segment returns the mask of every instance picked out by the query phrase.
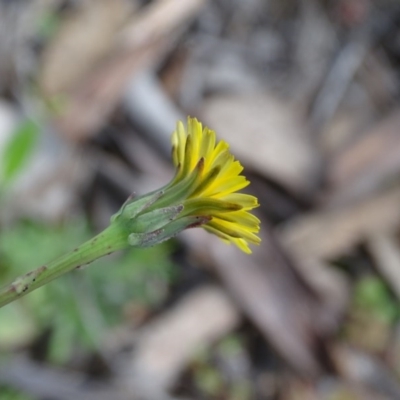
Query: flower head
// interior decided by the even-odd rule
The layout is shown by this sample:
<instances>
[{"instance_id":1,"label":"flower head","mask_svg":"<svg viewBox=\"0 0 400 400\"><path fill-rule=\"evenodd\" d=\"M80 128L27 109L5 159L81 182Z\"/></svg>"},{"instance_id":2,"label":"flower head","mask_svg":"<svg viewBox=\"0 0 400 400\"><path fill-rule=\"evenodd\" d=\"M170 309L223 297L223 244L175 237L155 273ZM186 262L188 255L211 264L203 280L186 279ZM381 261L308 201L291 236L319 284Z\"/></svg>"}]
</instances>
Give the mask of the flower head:
<instances>
[{"instance_id":1,"label":"flower head","mask_svg":"<svg viewBox=\"0 0 400 400\"><path fill-rule=\"evenodd\" d=\"M250 183L241 173L243 168L230 152L228 143L222 140L217 143L215 132L203 126L197 119L188 118L187 129L185 129L183 123L179 121L176 129L172 136L172 156L177 172L172 184L175 185L185 180L189 180L192 175L199 175L191 189L187 194L187 198L184 203L191 213L210 216L210 220L202 225L203 228L228 242L233 243L247 253L251 253L248 243L259 244L261 239L255 234L259 231L260 220L248 211L259 205L256 197L236 192L244 188Z\"/></svg>"},{"instance_id":2,"label":"flower head","mask_svg":"<svg viewBox=\"0 0 400 400\"><path fill-rule=\"evenodd\" d=\"M159 190L131 201L113 218L117 218L121 215L128 217L130 234L129 239L132 245L150 246L175 235L184 229L200 226L229 243L233 243L246 253L252 253L248 244L260 244L260 239L257 235L260 223L259 219L248 212L259 205L256 197L238 192L250 183L241 173L243 168L229 151L229 145L224 141L217 142L215 132L203 126L197 119L188 118L187 128L179 121L172 137L172 157L177 172L169 184Z\"/></svg>"}]
</instances>

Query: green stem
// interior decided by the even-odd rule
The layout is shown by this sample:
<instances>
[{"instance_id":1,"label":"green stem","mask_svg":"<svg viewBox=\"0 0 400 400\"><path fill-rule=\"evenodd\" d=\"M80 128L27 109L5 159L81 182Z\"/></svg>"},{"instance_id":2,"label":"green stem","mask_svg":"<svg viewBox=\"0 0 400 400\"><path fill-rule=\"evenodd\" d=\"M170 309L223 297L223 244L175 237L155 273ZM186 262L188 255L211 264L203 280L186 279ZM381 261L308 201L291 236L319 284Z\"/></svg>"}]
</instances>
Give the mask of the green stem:
<instances>
[{"instance_id":1,"label":"green stem","mask_svg":"<svg viewBox=\"0 0 400 400\"><path fill-rule=\"evenodd\" d=\"M128 247L127 234L119 224L112 224L99 234L72 251L62 256L48 264L40 267L21 276L16 279L9 285L0 289L0 307L5 305L25 295L51 281L70 271L88 264L101 257L121 249Z\"/></svg>"}]
</instances>

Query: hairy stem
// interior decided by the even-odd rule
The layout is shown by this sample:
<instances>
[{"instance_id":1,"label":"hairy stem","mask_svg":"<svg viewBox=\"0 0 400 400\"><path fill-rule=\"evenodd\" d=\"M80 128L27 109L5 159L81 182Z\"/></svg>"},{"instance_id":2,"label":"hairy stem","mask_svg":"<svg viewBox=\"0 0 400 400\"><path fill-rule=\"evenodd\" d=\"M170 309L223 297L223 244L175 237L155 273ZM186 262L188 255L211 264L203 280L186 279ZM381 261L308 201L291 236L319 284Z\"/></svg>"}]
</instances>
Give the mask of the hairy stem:
<instances>
[{"instance_id":1,"label":"hairy stem","mask_svg":"<svg viewBox=\"0 0 400 400\"><path fill-rule=\"evenodd\" d=\"M119 224L112 224L96 236L70 252L49 263L18 277L9 285L0 289L0 307L5 305L25 295L51 281L72 270L88 264L101 257L121 249L128 247L127 234Z\"/></svg>"}]
</instances>

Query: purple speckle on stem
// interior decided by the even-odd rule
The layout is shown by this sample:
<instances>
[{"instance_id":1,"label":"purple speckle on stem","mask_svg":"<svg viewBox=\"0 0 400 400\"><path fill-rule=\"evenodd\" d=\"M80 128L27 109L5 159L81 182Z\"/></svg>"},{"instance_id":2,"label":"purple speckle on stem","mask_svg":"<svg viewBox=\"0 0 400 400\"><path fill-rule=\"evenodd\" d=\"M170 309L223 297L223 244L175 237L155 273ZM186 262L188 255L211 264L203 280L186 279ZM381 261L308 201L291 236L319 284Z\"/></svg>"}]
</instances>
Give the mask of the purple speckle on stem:
<instances>
[{"instance_id":1,"label":"purple speckle on stem","mask_svg":"<svg viewBox=\"0 0 400 400\"><path fill-rule=\"evenodd\" d=\"M46 265L41 266L37 271L37 273L36 277L43 273L44 272L48 269Z\"/></svg>"}]
</instances>

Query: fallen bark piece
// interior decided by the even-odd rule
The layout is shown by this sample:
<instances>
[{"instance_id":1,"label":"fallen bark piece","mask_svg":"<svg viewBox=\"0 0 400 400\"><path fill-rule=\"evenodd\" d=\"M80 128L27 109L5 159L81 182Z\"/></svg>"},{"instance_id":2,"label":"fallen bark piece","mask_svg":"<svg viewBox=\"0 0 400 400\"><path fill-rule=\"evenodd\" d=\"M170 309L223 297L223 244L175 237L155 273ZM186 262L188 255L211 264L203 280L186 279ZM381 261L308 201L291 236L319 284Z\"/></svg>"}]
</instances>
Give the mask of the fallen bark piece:
<instances>
[{"instance_id":1,"label":"fallen bark piece","mask_svg":"<svg viewBox=\"0 0 400 400\"><path fill-rule=\"evenodd\" d=\"M338 270L330 266L325 261L314 259L304 259L296 258L293 266L299 274L309 285L315 292L318 296L321 304L321 307L316 316L320 322L320 333L325 333L329 334L337 330L339 322L345 313L350 299L351 289L350 283L346 275Z\"/></svg>"},{"instance_id":2,"label":"fallen bark piece","mask_svg":"<svg viewBox=\"0 0 400 400\"><path fill-rule=\"evenodd\" d=\"M400 110L397 110L364 134L358 136L358 140L344 147L342 151L337 154L328 165L327 174L327 180L332 186L328 200L329 204L342 204L351 200L358 199L375 191L397 176L400 170L400 137L399 133L400 125Z\"/></svg>"},{"instance_id":3,"label":"fallen bark piece","mask_svg":"<svg viewBox=\"0 0 400 400\"><path fill-rule=\"evenodd\" d=\"M101 59L111 52L115 41L115 36L130 16L132 11L132 2L125 0L90 0L80 3L76 10L61 21L60 27L51 42L44 50L42 58L42 67L38 78L40 87L46 96L56 96L63 92L73 89L91 74Z\"/></svg>"},{"instance_id":4,"label":"fallen bark piece","mask_svg":"<svg viewBox=\"0 0 400 400\"><path fill-rule=\"evenodd\" d=\"M166 312L139 331L134 358L128 370L127 375L128 384L138 388L139 392L148 393L157 392L172 386L178 376L195 352L236 328L240 321L240 316L234 304L222 290L214 286L206 286L192 292L184 298L173 308Z\"/></svg>"},{"instance_id":5,"label":"fallen bark piece","mask_svg":"<svg viewBox=\"0 0 400 400\"><path fill-rule=\"evenodd\" d=\"M296 257L304 258L329 259L342 255L358 244L365 240L369 235L379 232L386 232L397 228L400 221L400 187L395 187L380 195L357 202L342 208L330 209L318 211L291 221L281 227L279 236L282 241Z\"/></svg>"}]
</instances>

